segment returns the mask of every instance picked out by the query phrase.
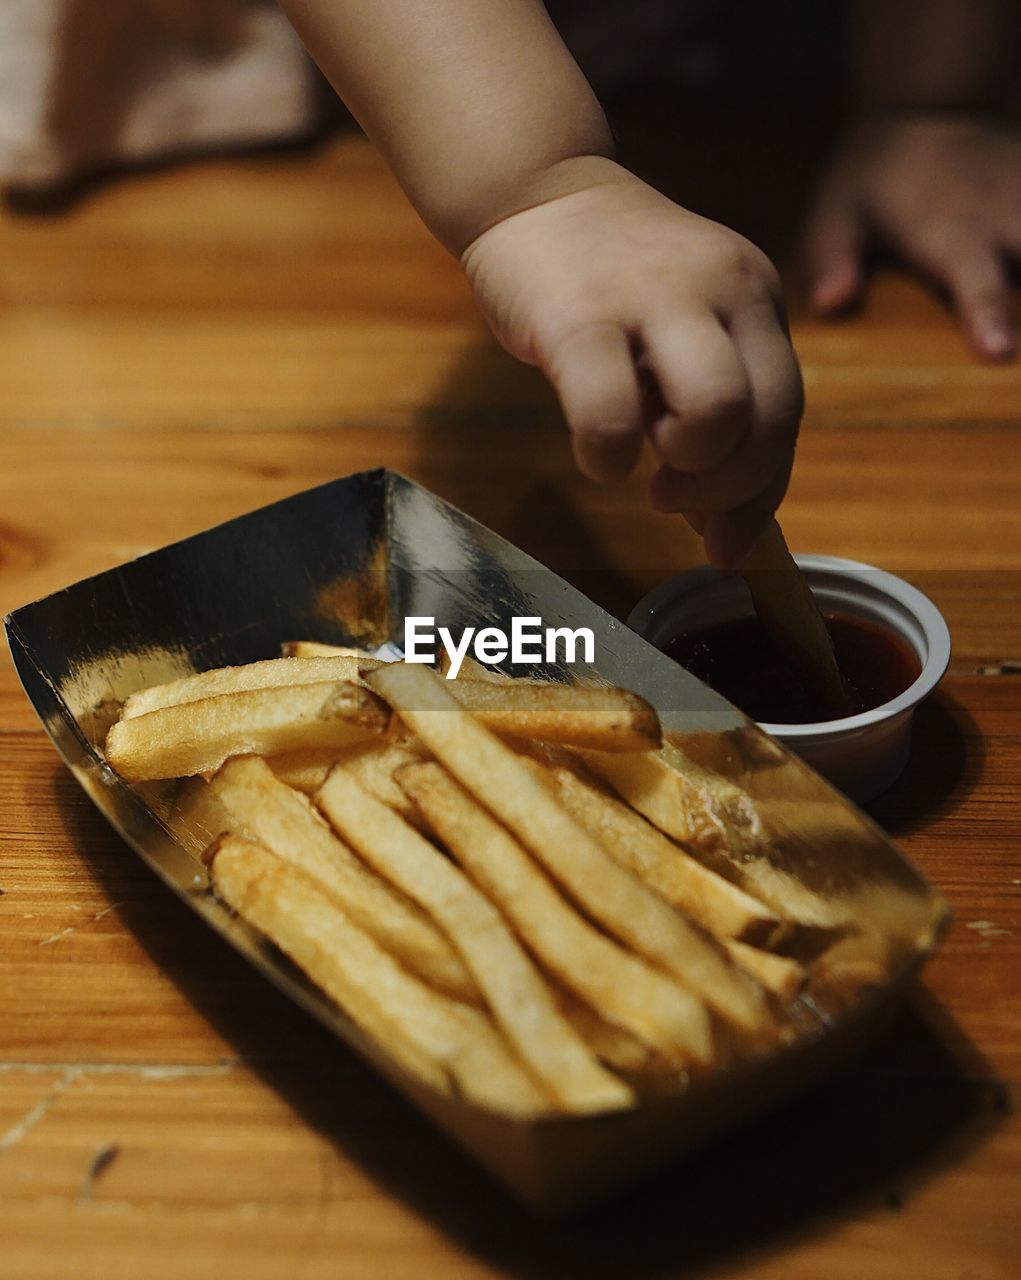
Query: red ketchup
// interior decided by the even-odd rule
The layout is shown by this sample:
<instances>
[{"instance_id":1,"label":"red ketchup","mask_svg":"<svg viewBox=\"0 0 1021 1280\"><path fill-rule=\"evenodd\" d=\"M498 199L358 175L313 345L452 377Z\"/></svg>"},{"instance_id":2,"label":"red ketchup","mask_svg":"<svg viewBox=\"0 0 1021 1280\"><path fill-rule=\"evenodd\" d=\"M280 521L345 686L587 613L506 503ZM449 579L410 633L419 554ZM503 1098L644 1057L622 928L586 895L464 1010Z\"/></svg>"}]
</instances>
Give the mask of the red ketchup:
<instances>
[{"instance_id":1,"label":"red ketchup","mask_svg":"<svg viewBox=\"0 0 1021 1280\"><path fill-rule=\"evenodd\" d=\"M663 648L668 655L756 721L779 724L812 723L829 719L816 696L807 688L755 616L748 616L679 636ZM861 712L887 703L907 689L921 673L921 662L906 641L876 623L846 615L825 617L839 668Z\"/></svg>"}]
</instances>

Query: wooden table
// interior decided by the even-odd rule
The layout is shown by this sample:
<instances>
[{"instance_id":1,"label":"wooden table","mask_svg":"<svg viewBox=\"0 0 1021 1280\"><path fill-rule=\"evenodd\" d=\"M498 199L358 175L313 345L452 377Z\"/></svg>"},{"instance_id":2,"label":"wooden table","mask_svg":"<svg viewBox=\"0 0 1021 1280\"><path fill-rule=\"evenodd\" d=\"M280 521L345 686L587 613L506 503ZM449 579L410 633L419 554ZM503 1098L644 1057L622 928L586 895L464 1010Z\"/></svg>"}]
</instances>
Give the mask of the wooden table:
<instances>
[{"instance_id":1,"label":"wooden table","mask_svg":"<svg viewBox=\"0 0 1021 1280\"><path fill-rule=\"evenodd\" d=\"M795 547L877 561L927 588L946 611L957 642L952 673L919 717L917 749L907 775L874 811L957 910L954 927L896 1028L845 1076L588 1220L551 1227L534 1223L382 1085L228 952L116 839L57 761L3 656L0 675L0 1227L3 1275L26 1280L211 1277L593 1277L728 1276L817 1280L1006 1280L1019 1270L1021 1131L1014 1116L1021 1083L1019 1020L1021 678L1003 664L1021 659L1021 368L975 365L936 303L916 286L887 275L857 320L832 328L794 317L811 405L784 522ZM0 603L5 610L171 540L343 473L383 464L403 470L494 527L621 612L666 572L699 560L699 546L679 524L644 508L644 475L619 488L595 489L574 474L553 402L537 377L501 355L480 324L457 270L427 238L368 146L348 135L316 151L210 162L98 189L64 217L0 217Z\"/></svg>"}]
</instances>

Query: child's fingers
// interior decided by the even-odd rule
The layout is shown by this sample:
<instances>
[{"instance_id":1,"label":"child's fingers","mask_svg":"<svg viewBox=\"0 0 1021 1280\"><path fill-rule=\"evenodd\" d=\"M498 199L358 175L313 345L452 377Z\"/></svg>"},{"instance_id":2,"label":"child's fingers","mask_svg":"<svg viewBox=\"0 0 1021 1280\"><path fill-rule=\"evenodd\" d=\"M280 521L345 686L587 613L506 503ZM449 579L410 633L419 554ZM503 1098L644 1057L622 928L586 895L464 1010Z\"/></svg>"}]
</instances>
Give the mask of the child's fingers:
<instances>
[{"instance_id":1,"label":"child's fingers","mask_svg":"<svg viewBox=\"0 0 1021 1280\"><path fill-rule=\"evenodd\" d=\"M792 456L803 406L803 388L796 360L773 304L764 301L736 316L731 326L735 343L747 371L752 427L729 457L721 464L704 472L684 473L665 467L653 478L649 499L658 509L677 511L699 510L708 513L727 513L755 499L769 484L780 462Z\"/></svg>"},{"instance_id":2,"label":"child's fingers","mask_svg":"<svg viewBox=\"0 0 1021 1280\"><path fill-rule=\"evenodd\" d=\"M749 501L727 512L707 512L700 510L682 510L681 514L704 541L708 559L717 568L727 570L739 568L758 537L783 500L789 481L794 458L793 450L774 464L765 487ZM661 482L664 468L653 476L649 495L655 499L657 484Z\"/></svg>"},{"instance_id":3,"label":"child's fingers","mask_svg":"<svg viewBox=\"0 0 1021 1280\"><path fill-rule=\"evenodd\" d=\"M790 469L794 454L793 444L766 449L740 450L735 460L709 473L682 473L663 466L650 479L649 500L654 509L664 512L680 512L689 518L699 512L704 523L717 516L725 516L750 504L761 504L763 494L771 491L778 467Z\"/></svg>"},{"instance_id":4,"label":"child's fingers","mask_svg":"<svg viewBox=\"0 0 1021 1280\"><path fill-rule=\"evenodd\" d=\"M991 359L1000 359L1010 356L1015 349L1016 333L1006 269L996 246L989 237L953 221L944 220L902 236L900 246L903 253L925 272L948 289L965 331L978 354Z\"/></svg>"},{"instance_id":5,"label":"child's fingers","mask_svg":"<svg viewBox=\"0 0 1021 1280\"><path fill-rule=\"evenodd\" d=\"M981 355L991 359L1002 359L1013 354L1016 347L1016 330L1006 269L993 247L976 240L947 257L944 268L946 280L966 331L972 343Z\"/></svg>"},{"instance_id":6,"label":"child's fingers","mask_svg":"<svg viewBox=\"0 0 1021 1280\"><path fill-rule=\"evenodd\" d=\"M741 568L756 541L782 501L788 486L793 459L793 453L779 467L767 488L751 502L726 514L712 514L707 516L702 531L707 557L713 566L722 570L735 570Z\"/></svg>"},{"instance_id":7,"label":"child's fingers","mask_svg":"<svg viewBox=\"0 0 1021 1280\"><path fill-rule=\"evenodd\" d=\"M556 391L571 432L574 455L581 472L593 480L604 482L624 478L635 466L642 446L642 394L628 336L620 326L601 322L575 330L555 346L544 368Z\"/></svg>"},{"instance_id":8,"label":"child's fingers","mask_svg":"<svg viewBox=\"0 0 1021 1280\"><path fill-rule=\"evenodd\" d=\"M865 230L860 215L850 206L843 203L832 202L819 207L806 233L804 253L809 281L811 307L819 313L827 316L841 311L857 300L863 286L863 262L865 243Z\"/></svg>"},{"instance_id":9,"label":"child's fingers","mask_svg":"<svg viewBox=\"0 0 1021 1280\"><path fill-rule=\"evenodd\" d=\"M701 472L721 464L748 432L751 422L751 393L744 365L729 335L709 312L647 327L643 335L647 362L656 378L668 412L652 423L649 434L656 451L666 464L678 471Z\"/></svg>"}]
</instances>

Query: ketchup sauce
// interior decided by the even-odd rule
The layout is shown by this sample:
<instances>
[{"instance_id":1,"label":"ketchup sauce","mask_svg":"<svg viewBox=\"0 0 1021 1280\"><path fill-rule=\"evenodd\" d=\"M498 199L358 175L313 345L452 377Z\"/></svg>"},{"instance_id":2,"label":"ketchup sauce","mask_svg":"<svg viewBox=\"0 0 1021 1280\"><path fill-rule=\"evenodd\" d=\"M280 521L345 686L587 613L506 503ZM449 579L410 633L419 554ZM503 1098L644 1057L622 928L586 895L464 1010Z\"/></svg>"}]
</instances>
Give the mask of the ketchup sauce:
<instances>
[{"instance_id":1,"label":"ketchup sauce","mask_svg":"<svg viewBox=\"0 0 1021 1280\"><path fill-rule=\"evenodd\" d=\"M730 621L676 637L663 651L754 720L767 723L800 725L830 719L817 696L810 691L755 615ZM833 615L825 619L834 647L836 661L858 712L877 708L905 691L919 676L922 664L907 642L876 623L847 615Z\"/></svg>"}]
</instances>

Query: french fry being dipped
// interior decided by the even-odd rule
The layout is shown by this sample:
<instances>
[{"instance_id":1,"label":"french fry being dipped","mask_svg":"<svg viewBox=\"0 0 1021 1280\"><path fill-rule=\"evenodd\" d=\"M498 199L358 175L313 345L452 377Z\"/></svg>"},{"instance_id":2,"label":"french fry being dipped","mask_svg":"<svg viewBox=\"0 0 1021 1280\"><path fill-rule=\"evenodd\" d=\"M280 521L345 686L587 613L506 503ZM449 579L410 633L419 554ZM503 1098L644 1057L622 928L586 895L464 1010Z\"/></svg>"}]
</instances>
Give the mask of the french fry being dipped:
<instances>
[{"instance_id":1,"label":"french fry being dipped","mask_svg":"<svg viewBox=\"0 0 1021 1280\"><path fill-rule=\"evenodd\" d=\"M758 540L742 571L760 621L809 688L820 699L829 719L850 715L858 709L853 691L848 688L839 670L830 636L825 622L806 579L791 555L778 522L772 520Z\"/></svg>"}]
</instances>

